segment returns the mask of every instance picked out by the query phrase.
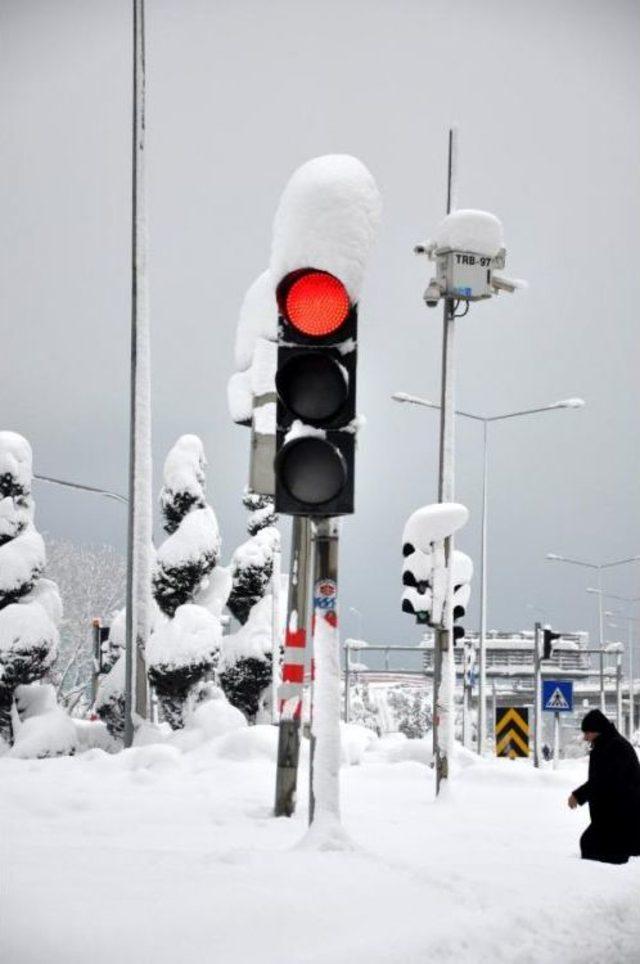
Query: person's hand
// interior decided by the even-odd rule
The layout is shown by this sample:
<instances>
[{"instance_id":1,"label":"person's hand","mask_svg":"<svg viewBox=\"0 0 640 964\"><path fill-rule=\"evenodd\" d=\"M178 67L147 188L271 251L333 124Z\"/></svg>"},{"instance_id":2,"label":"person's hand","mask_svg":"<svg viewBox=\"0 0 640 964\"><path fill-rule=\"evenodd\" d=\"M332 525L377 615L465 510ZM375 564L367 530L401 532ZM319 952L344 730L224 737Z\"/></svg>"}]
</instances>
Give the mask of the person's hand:
<instances>
[{"instance_id":1,"label":"person's hand","mask_svg":"<svg viewBox=\"0 0 640 964\"><path fill-rule=\"evenodd\" d=\"M574 809L578 806L578 802L576 798L573 793L569 796L568 801L568 805L570 809Z\"/></svg>"}]
</instances>

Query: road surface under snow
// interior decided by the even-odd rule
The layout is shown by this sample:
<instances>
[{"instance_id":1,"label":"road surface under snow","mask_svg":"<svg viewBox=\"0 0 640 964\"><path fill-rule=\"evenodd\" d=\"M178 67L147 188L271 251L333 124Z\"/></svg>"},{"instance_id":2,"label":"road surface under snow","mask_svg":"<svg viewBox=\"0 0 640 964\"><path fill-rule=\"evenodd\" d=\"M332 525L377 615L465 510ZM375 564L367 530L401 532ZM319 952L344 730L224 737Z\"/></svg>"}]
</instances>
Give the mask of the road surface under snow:
<instances>
[{"instance_id":1,"label":"road surface under snow","mask_svg":"<svg viewBox=\"0 0 640 964\"><path fill-rule=\"evenodd\" d=\"M394 735L375 742L369 749L351 726L346 753L357 765L342 766L342 819L354 849L321 852L301 845L306 823L305 778L295 818L272 818L276 728L262 726L240 729L191 745L148 745L111 756L96 748L76 757L37 761L0 758L0 959L7 964L214 962L294 962L423 964L428 961L609 962L637 961L640 945L640 857L619 868L579 860L578 839L589 815L566 808L567 793L584 778L587 760L569 761L558 771L535 772L528 761L479 761L460 750L450 799L434 802L427 744Z\"/></svg>"}]
</instances>

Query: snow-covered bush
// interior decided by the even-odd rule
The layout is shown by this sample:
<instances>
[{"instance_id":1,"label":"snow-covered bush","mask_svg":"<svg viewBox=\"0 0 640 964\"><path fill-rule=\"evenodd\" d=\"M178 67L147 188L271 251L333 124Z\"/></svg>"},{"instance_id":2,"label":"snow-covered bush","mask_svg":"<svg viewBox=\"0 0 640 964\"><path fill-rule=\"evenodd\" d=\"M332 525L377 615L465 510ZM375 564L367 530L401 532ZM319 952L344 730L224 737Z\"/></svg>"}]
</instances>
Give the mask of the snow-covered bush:
<instances>
[{"instance_id":1,"label":"snow-covered bush","mask_svg":"<svg viewBox=\"0 0 640 964\"><path fill-rule=\"evenodd\" d=\"M199 682L215 671L221 636L220 616L230 589L230 577L214 572L220 553L220 536L215 514L206 501L205 486L206 461L201 440L192 434L180 437L167 457L164 469L164 486L160 497L165 529L169 535L158 551L153 577L153 592L157 605L167 619L158 620L147 649L149 679L156 692L165 717L174 729L183 727L189 698Z\"/></svg>"},{"instance_id":2,"label":"snow-covered bush","mask_svg":"<svg viewBox=\"0 0 640 964\"><path fill-rule=\"evenodd\" d=\"M224 638L220 662L218 670L220 683L230 703L242 711L250 722L254 722L262 705L265 692L270 685L272 676L272 596L268 595L258 601L251 610L247 622L235 633Z\"/></svg>"},{"instance_id":3,"label":"snow-covered bush","mask_svg":"<svg viewBox=\"0 0 640 964\"><path fill-rule=\"evenodd\" d=\"M123 650L107 674L101 677L94 706L95 711L100 720L105 724L110 735L119 741L124 737L125 719L125 664L126 656Z\"/></svg>"},{"instance_id":4,"label":"snow-covered bush","mask_svg":"<svg viewBox=\"0 0 640 964\"><path fill-rule=\"evenodd\" d=\"M421 689L398 687L389 691L387 701L393 712L398 726L398 730L410 739L422 739L432 728L432 712L430 696Z\"/></svg>"},{"instance_id":5,"label":"snow-covered bush","mask_svg":"<svg viewBox=\"0 0 640 964\"><path fill-rule=\"evenodd\" d=\"M280 540L279 533L275 526L277 521L271 497L246 491L242 502L251 513L246 527L251 537L235 550L231 562L232 587L228 602L228 607L233 616L243 625L247 622L251 610L265 594L272 576L274 552L279 548Z\"/></svg>"},{"instance_id":6,"label":"snow-covered bush","mask_svg":"<svg viewBox=\"0 0 640 964\"><path fill-rule=\"evenodd\" d=\"M173 619L164 621L152 634L147 651L149 678L161 704L164 717L174 730L184 726L186 710L190 694L207 673L211 673L215 670L221 642L221 627L219 619L202 606L187 603L177 609Z\"/></svg>"},{"instance_id":7,"label":"snow-covered bush","mask_svg":"<svg viewBox=\"0 0 640 964\"><path fill-rule=\"evenodd\" d=\"M350 719L353 723L357 723L380 735L381 731L381 723L377 708L371 700L368 684L366 681L356 683L351 686L350 697Z\"/></svg>"},{"instance_id":8,"label":"snow-covered bush","mask_svg":"<svg viewBox=\"0 0 640 964\"><path fill-rule=\"evenodd\" d=\"M55 583L41 579L45 566L45 550L42 538L33 525L33 505L31 497L32 455L29 443L17 433L2 431L0 435L0 737L12 743L11 709L16 687L39 680L50 670L56 655L58 640L57 624L62 616L62 605Z\"/></svg>"},{"instance_id":9,"label":"snow-covered bush","mask_svg":"<svg viewBox=\"0 0 640 964\"><path fill-rule=\"evenodd\" d=\"M15 691L15 698L18 717L14 743L9 755L21 758L41 758L75 754L78 742L75 725L68 715L56 702L56 692L53 685L33 683L18 686Z\"/></svg>"}]
</instances>

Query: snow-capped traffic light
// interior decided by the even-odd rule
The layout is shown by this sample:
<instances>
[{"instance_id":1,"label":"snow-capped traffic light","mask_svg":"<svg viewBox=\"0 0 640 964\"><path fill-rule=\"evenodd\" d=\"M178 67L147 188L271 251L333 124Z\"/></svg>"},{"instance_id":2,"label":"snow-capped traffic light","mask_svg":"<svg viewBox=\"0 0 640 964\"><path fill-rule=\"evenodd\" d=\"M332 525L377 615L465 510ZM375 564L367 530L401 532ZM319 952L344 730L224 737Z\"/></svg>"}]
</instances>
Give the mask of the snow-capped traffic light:
<instances>
[{"instance_id":1,"label":"snow-capped traffic light","mask_svg":"<svg viewBox=\"0 0 640 964\"><path fill-rule=\"evenodd\" d=\"M405 588L402 595L402 611L415 615L418 623L438 627L444 627L449 576L445 558L444 540L464 525L468 518L468 511L463 505L452 503L441 503L423 507L415 511L407 522L403 535L403 554L404 558L402 581ZM454 557L453 580L453 607L459 606L459 616L463 615L469 598L468 584L472 570L471 560L462 553L456 553Z\"/></svg>"},{"instance_id":2,"label":"snow-capped traffic light","mask_svg":"<svg viewBox=\"0 0 640 964\"><path fill-rule=\"evenodd\" d=\"M278 397L275 470L276 478L276 510L285 514L325 517L352 513L354 506L354 475L357 308L351 301L345 283L327 271L306 268L288 273L277 285L276 294L279 313L276 388Z\"/></svg>"},{"instance_id":3,"label":"snow-capped traffic light","mask_svg":"<svg viewBox=\"0 0 640 964\"><path fill-rule=\"evenodd\" d=\"M543 629L543 653L540 659L548 659L552 656L553 642L561 637L561 633L554 632L548 628Z\"/></svg>"}]
</instances>

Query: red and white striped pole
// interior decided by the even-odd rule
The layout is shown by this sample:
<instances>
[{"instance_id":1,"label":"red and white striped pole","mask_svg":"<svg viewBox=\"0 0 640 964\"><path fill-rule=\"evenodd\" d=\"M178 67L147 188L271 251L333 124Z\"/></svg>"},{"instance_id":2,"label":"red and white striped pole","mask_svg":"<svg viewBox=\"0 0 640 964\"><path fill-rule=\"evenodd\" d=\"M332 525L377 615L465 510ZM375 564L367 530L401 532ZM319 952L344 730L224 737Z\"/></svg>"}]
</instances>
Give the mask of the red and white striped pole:
<instances>
[{"instance_id":1,"label":"red and white striped pole","mask_svg":"<svg viewBox=\"0 0 640 964\"><path fill-rule=\"evenodd\" d=\"M311 521L307 517L294 516L292 524L292 546L290 566L289 587L282 682L278 695L280 715L275 805L274 811L276 816L291 816L295 810L296 792L305 673L310 666L311 660L307 629Z\"/></svg>"}]
</instances>

